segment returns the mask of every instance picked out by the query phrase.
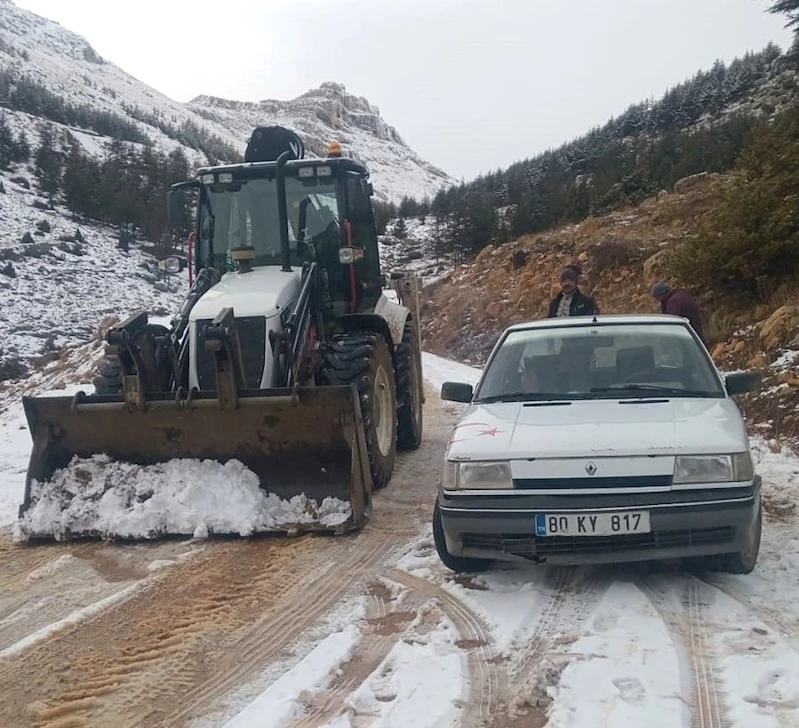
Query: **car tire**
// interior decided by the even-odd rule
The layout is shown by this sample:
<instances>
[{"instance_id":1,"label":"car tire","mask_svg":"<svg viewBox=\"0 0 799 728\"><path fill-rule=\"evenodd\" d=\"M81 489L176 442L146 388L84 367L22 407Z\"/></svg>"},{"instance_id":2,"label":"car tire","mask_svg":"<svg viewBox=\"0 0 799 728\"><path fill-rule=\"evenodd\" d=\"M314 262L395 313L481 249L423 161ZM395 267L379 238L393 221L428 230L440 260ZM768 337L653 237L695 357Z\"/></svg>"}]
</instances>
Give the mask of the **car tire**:
<instances>
[{"instance_id":1,"label":"car tire","mask_svg":"<svg viewBox=\"0 0 799 728\"><path fill-rule=\"evenodd\" d=\"M490 567L491 562L487 560L456 556L449 553L447 549L438 501L436 501L433 514L433 534L435 547L440 559L448 568L457 573L472 573L484 571Z\"/></svg>"},{"instance_id":2,"label":"car tire","mask_svg":"<svg viewBox=\"0 0 799 728\"><path fill-rule=\"evenodd\" d=\"M748 574L753 570L757 562L761 540L762 528L762 506L758 505L758 509L756 518L755 531L750 542L744 550L738 553L726 554L721 557L720 570L732 574Z\"/></svg>"}]
</instances>

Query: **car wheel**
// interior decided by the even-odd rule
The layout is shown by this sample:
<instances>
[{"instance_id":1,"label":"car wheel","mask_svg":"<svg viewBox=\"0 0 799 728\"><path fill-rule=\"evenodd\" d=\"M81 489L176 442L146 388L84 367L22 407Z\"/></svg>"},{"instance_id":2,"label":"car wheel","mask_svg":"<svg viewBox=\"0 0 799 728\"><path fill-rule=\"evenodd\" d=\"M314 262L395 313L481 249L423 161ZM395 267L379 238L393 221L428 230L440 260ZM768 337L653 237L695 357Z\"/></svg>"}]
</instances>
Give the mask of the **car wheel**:
<instances>
[{"instance_id":1,"label":"car wheel","mask_svg":"<svg viewBox=\"0 0 799 728\"><path fill-rule=\"evenodd\" d=\"M457 573L472 573L486 570L492 563L488 560L478 559L466 557L454 556L448 552L438 502L436 501L433 514L433 533L436 550L441 560L448 568Z\"/></svg>"},{"instance_id":2,"label":"car wheel","mask_svg":"<svg viewBox=\"0 0 799 728\"><path fill-rule=\"evenodd\" d=\"M759 504L754 532L750 541L746 548L742 551L738 553L726 554L721 558L720 570L734 574L749 574L754 568L758 558L762 529L762 508Z\"/></svg>"}]
</instances>

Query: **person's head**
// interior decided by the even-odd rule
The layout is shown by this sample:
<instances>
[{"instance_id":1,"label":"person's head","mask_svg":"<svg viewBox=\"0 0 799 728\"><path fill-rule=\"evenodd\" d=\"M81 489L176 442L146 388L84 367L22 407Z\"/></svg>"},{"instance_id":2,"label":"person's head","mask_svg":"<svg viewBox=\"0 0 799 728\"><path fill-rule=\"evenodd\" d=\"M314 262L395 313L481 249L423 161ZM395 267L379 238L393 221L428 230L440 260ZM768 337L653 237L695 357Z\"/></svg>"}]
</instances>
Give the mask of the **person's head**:
<instances>
[{"instance_id":1,"label":"person's head","mask_svg":"<svg viewBox=\"0 0 799 728\"><path fill-rule=\"evenodd\" d=\"M566 295L572 294L577 288L580 272L580 270L577 266L571 265L563 269L560 278L561 290Z\"/></svg>"},{"instance_id":2,"label":"person's head","mask_svg":"<svg viewBox=\"0 0 799 728\"><path fill-rule=\"evenodd\" d=\"M651 293L652 297L659 301L663 301L667 297L671 290L670 284L665 281L661 281L652 286Z\"/></svg>"}]
</instances>

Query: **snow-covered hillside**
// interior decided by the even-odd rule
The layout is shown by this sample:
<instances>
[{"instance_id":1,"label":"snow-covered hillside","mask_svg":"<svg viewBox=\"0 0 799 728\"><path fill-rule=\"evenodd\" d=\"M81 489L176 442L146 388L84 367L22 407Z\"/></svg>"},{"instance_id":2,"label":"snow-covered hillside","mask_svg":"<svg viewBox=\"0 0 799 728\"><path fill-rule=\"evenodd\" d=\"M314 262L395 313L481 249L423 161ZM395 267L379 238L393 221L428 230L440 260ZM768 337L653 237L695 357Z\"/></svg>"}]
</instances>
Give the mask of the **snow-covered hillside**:
<instances>
[{"instance_id":1,"label":"snow-covered hillside","mask_svg":"<svg viewBox=\"0 0 799 728\"><path fill-rule=\"evenodd\" d=\"M379 236L378 241L382 268L384 272L399 271L413 272L421 278L423 286L436 281L455 266L451 255L440 252L440 239L444 232L442 229L437 229L435 218L429 215L423 220L411 218L404 220L405 232L402 238L394 234L398 219L390 220L387 226L386 234Z\"/></svg>"},{"instance_id":2,"label":"snow-covered hillside","mask_svg":"<svg viewBox=\"0 0 799 728\"><path fill-rule=\"evenodd\" d=\"M418 157L407 145L397 131L382 119L378 109L364 98L349 94L343 84L329 82L290 101L265 100L258 103L235 102L207 96L196 97L187 107L210 121L230 130L237 138L246 138L255 126L266 123L276 123L293 129L301 135L311 156L324 156L329 141L336 139L342 144L345 154L365 162L373 175L376 197L388 201L397 200L406 195L420 199L427 195L431 196L442 187L455 181L443 172Z\"/></svg>"},{"instance_id":3,"label":"snow-covered hillside","mask_svg":"<svg viewBox=\"0 0 799 728\"><path fill-rule=\"evenodd\" d=\"M347 151L367 164L372 172L377 197L399 202L403 194L422 198L453 182L446 174L420 159L379 115L379 111L365 100L347 93L343 85L328 83L289 102L267 101L255 104L200 97L187 104L180 103L149 87L100 57L85 39L54 22L17 7L11 0L0 0L0 70L14 79L26 78L61 98L65 104L117 115L131 123L160 149L167 151L181 145L191 161L205 161L198 138L213 139L242 154L252 129L260 124L281 123L307 136L306 145L311 153L324 151L328 142L338 139ZM17 123L32 125L35 120L31 115L12 113ZM0 106L9 105L9 89L0 82ZM99 137L96 144L99 152L107 141Z\"/></svg>"},{"instance_id":4,"label":"snow-covered hillside","mask_svg":"<svg viewBox=\"0 0 799 728\"><path fill-rule=\"evenodd\" d=\"M18 170L16 174L0 174L0 261L0 381L22 374L36 357L56 354L62 347L91 340L105 316L124 316L143 308L162 316L172 314L188 287L183 280L171 282L171 291L160 291L155 286L161 276L155 258L133 245L127 253L117 248L117 232L111 227L74 222L66 208L39 209L47 205L34 191L33 176Z\"/></svg>"}]
</instances>

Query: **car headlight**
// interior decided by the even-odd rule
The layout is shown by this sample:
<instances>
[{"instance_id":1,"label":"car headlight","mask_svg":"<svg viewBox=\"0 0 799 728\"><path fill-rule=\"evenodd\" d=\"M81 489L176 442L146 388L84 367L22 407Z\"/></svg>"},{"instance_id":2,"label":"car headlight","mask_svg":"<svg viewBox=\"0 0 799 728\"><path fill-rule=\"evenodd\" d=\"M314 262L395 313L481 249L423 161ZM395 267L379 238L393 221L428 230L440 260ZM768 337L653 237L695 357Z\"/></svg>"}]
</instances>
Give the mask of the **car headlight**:
<instances>
[{"instance_id":1,"label":"car headlight","mask_svg":"<svg viewBox=\"0 0 799 728\"><path fill-rule=\"evenodd\" d=\"M675 462L673 482L677 484L690 483L740 482L751 481L754 477L754 471L750 453L746 452L732 455L684 456L677 457Z\"/></svg>"},{"instance_id":2,"label":"car headlight","mask_svg":"<svg viewBox=\"0 0 799 728\"><path fill-rule=\"evenodd\" d=\"M511 475L510 464L506 462L477 462L457 463L448 461L445 465L442 484L445 490L466 489L474 490L489 489L513 489L513 480Z\"/></svg>"}]
</instances>

